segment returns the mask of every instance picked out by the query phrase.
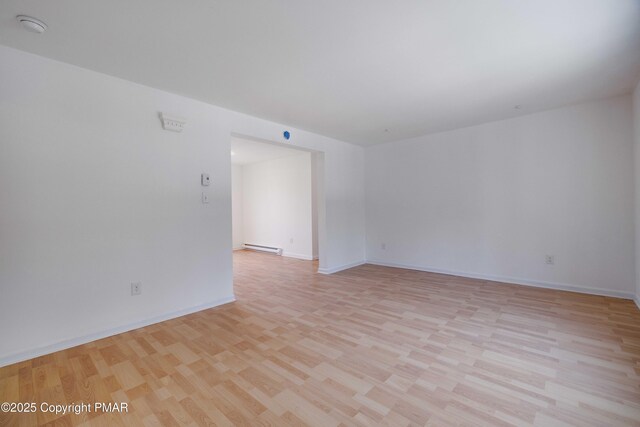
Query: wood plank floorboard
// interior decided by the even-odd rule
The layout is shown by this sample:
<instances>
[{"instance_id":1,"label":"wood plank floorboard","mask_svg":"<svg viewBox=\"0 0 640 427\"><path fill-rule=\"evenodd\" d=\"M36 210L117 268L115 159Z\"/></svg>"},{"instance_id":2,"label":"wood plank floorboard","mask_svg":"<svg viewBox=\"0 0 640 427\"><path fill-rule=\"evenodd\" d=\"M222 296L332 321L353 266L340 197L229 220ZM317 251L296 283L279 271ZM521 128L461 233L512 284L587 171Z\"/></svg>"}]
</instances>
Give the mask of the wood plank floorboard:
<instances>
[{"instance_id":1,"label":"wood plank floorboard","mask_svg":"<svg viewBox=\"0 0 640 427\"><path fill-rule=\"evenodd\" d=\"M233 255L236 302L128 332L63 351L0 368L0 401L62 404L104 402L128 402L128 413L51 414L39 411L32 414L0 413L1 426L67 425L106 426L426 426L640 426L640 312L632 301L513 285L401 269L365 265L328 276L315 273L317 263L240 250Z\"/></svg>"}]
</instances>

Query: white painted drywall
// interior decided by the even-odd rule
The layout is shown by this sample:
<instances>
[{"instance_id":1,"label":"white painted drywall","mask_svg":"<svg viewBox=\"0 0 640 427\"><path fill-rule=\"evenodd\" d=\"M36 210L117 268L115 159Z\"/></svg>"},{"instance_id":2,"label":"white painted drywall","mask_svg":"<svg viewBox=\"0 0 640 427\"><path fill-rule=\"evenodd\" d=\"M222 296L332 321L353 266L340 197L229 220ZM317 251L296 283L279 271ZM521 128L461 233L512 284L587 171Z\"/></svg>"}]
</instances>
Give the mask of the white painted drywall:
<instances>
[{"instance_id":1,"label":"white painted drywall","mask_svg":"<svg viewBox=\"0 0 640 427\"><path fill-rule=\"evenodd\" d=\"M311 153L311 178L312 218L312 257L314 260L319 258L319 248L318 225L319 196L318 191L318 153Z\"/></svg>"},{"instance_id":2,"label":"white painted drywall","mask_svg":"<svg viewBox=\"0 0 640 427\"><path fill-rule=\"evenodd\" d=\"M635 212L635 274L635 301L640 309L640 82L638 82L633 93L633 111L634 133L634 164Z\"/></svg>"},{"instance_id":3,"label":"white painted drywall","mask_svg":"<svg viewBox=\"0 0 640 427\"><path fill-rule=\"evenodd\" d=\"M279 248L283 248L283 255L303 259L313 260L311 153L301 152L295 155L244 165L242 169L243 226L243 235L246 243Z\"/></svg>"},{"instance_id":4,"label":"white painted drywall","mask_svg":"<svg viewBox=\"0 0 640 427\"><path fill-rule=\"evenodd\" d=\"M634 292L633 144L632 105L630 96L621 96L521 117L368 148L366 154L367 259L372 262L553 287L577 288L584 291L631 297ZM545 254L555 255L555 265L545 265Z\"/></svg>"},{"instance_id":5,"label":"white painted drywall","mask_svg":"<svg viewBox=\"0 0 640 427\"><path fill-rule=\"evenodd\" d=\"M231 168L232 172L231 184L232 188L232 232L233 250L242 249L244 241L243 232L243 195L242 191L243 181L243 166L232 164Z\"/></svg>"},{"instance_id":6,"label":"white painted drywall","mask_svg":"<svg viewBox=\"0 0 640 427\"><path fill-rule=\"evenodd\" d=\"M234 133L280 142L284 126L13 49L0 46L0 365L128 328L233 299L232 258L230 135ZM329 272L364 260L364 189L363 148L289 127L292 144L324 153L325 181L321 184L326 198L319 231L326 241L319 265ZM182 133L167 132L161 129L158 111L185 117L188 121ZM209 205L201 204L200 172L210 173ZM130 297L130 285L134 281L142 281L142 296Z\"/></svg>"}]
</instances>

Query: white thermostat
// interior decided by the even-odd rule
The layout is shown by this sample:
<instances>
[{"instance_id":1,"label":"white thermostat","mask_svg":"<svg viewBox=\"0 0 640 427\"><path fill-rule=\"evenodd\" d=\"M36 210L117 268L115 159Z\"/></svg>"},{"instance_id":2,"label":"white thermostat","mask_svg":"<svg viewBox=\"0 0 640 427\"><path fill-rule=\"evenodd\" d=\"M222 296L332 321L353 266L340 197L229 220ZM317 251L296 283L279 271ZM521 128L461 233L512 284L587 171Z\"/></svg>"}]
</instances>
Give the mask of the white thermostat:
<instances>
[{"instance_id":1,"label":"white thermostat","mask_svg":"<svg viewBox=\"0 0 640 427\"><path fill-rule=\"evenodd\" d=\"M209 174L205 173L202 173L201 176L201 185L204 186L209 186L210 184L210 178Z\"/></svg>"}]
</instances>

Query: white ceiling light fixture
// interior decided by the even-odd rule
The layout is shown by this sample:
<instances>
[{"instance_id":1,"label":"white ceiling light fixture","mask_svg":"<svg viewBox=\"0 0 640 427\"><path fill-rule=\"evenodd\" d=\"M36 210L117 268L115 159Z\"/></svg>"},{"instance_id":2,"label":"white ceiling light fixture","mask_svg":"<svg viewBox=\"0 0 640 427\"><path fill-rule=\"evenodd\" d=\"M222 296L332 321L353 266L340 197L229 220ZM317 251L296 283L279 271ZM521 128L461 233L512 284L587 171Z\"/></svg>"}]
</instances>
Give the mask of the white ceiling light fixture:
<instances>
[{"instance_id":1,"label":"white ceiling light fixture","mask_svg":"<svg viewBox=\"0 0 640 427\"><path fill-rule=\"evenodd\" d=\"M15 17L23 26L27 30L31 32L40 34L45 32L48 28L46 24L42 21L38 19L29 16L23 15L19 15Z\"/></svg>"}]
</instances>

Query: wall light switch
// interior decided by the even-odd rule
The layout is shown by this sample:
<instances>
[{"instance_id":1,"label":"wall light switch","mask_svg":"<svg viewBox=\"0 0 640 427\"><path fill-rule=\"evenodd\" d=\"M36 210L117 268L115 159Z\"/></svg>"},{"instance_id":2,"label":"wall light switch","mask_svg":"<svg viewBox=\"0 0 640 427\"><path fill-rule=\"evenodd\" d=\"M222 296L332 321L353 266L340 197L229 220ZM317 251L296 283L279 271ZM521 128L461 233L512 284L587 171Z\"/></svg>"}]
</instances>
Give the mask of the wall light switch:
<instances>
[{"instance_id":1,"label":"wall light switch","mask_svg":"<svg viewBox=\"0 0 640 427\"><path fill-rule=\"evenodd\" d=\"M210 178L209 174L203 173L201 175L201 185L204 186L209 186L210 184Z\"/></svg>"},{"instance_id":2,"label":"wall light switch","mask_svg":"<svg viewBox=\"0 0 640 427\"><path fill-rule=\"evenodd\" d=\"M142 283L140 282L132 282L131 285L131 294L132 296L141 295L142 290L141 289Z\"/></svg>"}]
</instances>

